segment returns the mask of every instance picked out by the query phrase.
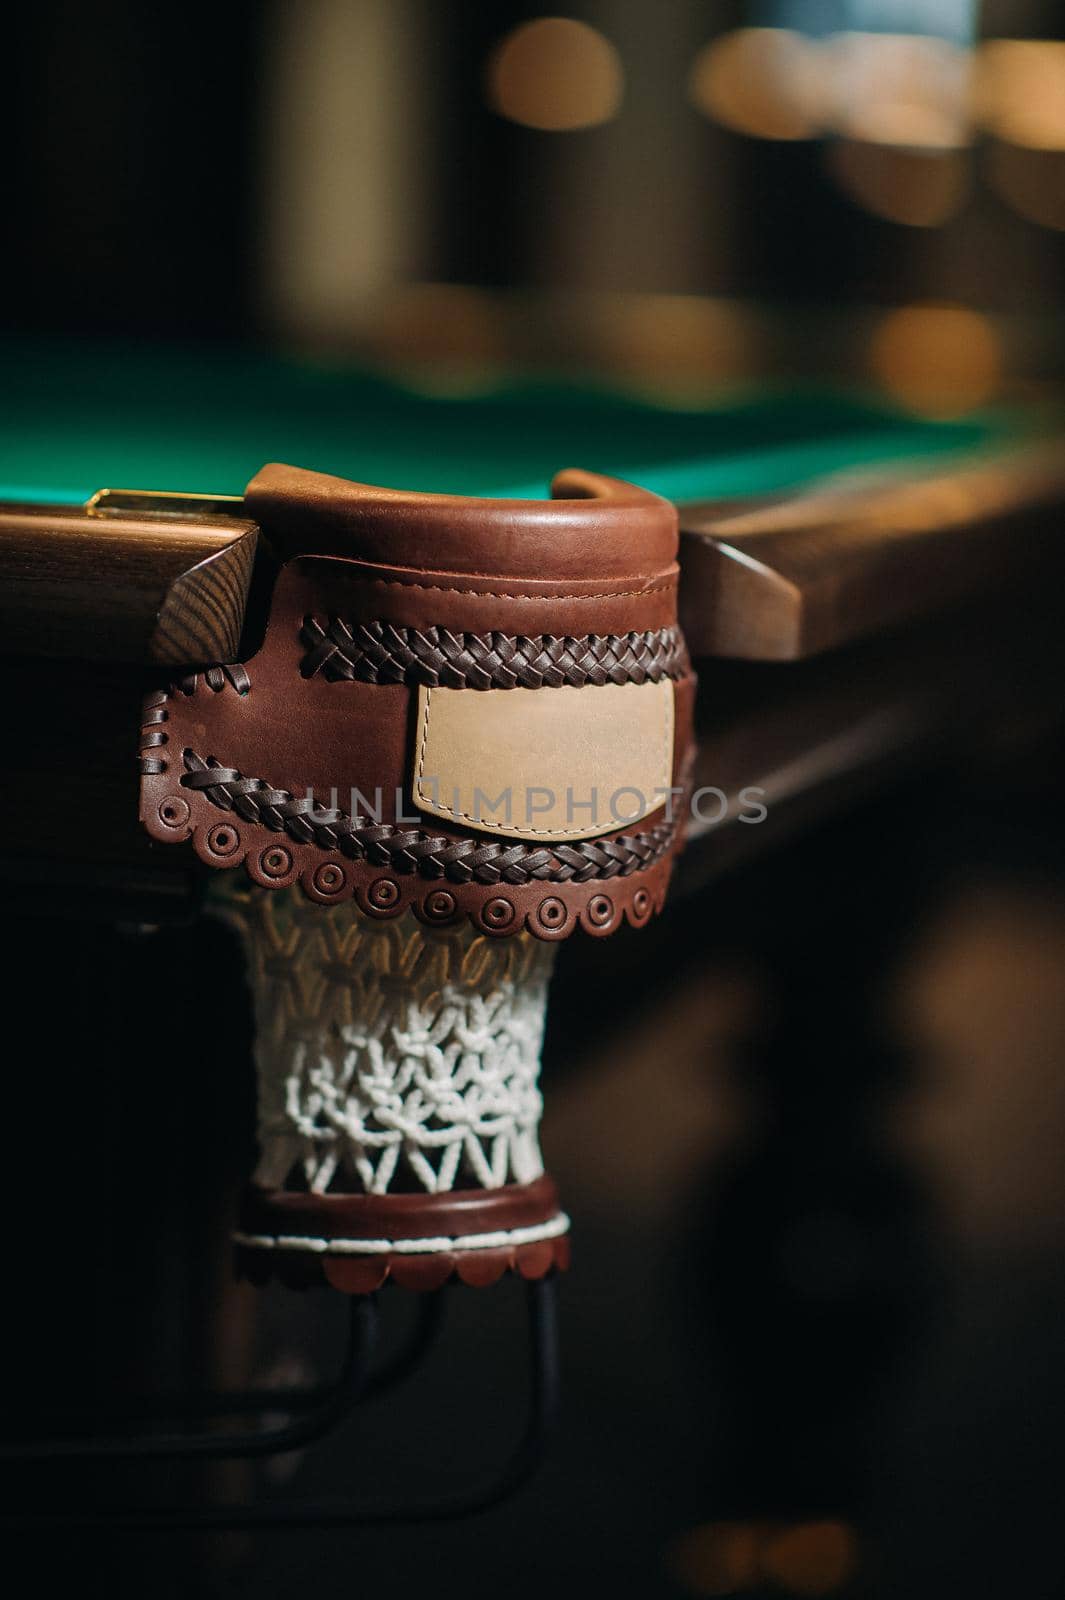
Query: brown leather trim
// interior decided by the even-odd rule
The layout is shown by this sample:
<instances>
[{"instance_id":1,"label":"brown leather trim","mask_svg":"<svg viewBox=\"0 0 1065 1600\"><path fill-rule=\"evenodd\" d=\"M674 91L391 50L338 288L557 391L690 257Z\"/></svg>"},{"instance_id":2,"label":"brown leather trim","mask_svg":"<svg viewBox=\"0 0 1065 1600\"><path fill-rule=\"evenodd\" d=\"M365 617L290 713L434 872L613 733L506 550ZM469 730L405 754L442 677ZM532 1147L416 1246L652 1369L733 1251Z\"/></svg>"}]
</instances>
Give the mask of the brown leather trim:
<instances>
[{"instance_id":1,"label":"brown leather trim","mask_svg":"<svg viewBox=\"0 0 1065 1600\"><path fill-rule=\"evenodd\" d=\"M502 883L557 883L609 880L646 869L673 848L678 820L620 828L597 837L550 838L540 841L498 836L508 830L487 827L488 838L468 831L444 834L421 827L386 824L357 825L349 814L310 802L186 749L183 753L185 772L179 783L185 791L204 795L220 811L286 834L294 842L344 854L352 861L404 874L417 873L436 882L477 883L492 887ZM157 774L159 757L142 758L142 774ZM631 692L659 692L659 686L624 686ZM661 804L647 817L661 815ZM666 755L672 747L672 725Z\"/></svg>"},{"instance_id":2,"label":"brown leather trim","mask_svg":"<svg viewBox=\"0 0 1065 1600\"><path fill-rule=\"evenodd\" d=\"M243 866L253 882L264 888L283 889L298 881L306 895L322 904L334 904L351 897L368 917L391 919L410 909L424 923L443 927L467 918L484 933L501 938L524 930L552 942L568 937L578 928L595 937L609 936L625 921L640 928L662 909L673 863L672 851L626 875L592 877L586 881L510 883L503 863L498 884L443 882L409 871L400 873L366 860L356 862L317 843L283 839L263 823L249 822L232 811L221 814L205 794L181 789L164 756L142 756L141 820L151 837L166 844L190 840L199 859L209 867L225 870ZM664 811L646 820L649 831L664 817ZM525 853L522 846L508 841L508 848ZM389 692L367 687L369 695ZM145 740L158 730L146 727ZM146 707L146 719L156 713Z\"/></svg>"},{"instance_id":3,"label":"brown leather trim","mask_svg":"<svg viewBox=\"0 0 1065 1600\"><path fill-rule=\"evenodd\" d=\"M472 576L531 579L550 573L553 580L644 578L672 565L677 551L677 515L672 503L634 485L583 470L567 469L554 477L551 500L530 501L427 494L365 485L273 462L256 474L245 491L245 509L286 557L317 553L405 567L414 578L431 571Z\"/></svg>"},{"instance_id":4,"label":"brown leather trim","mask_svg":"<svg viewBox=\"0 0 1065 1600\"><path fill-rule=\"evenodd\" d=\"M534 862L519 842L488 835L476 847L456 820L435 820L431 838L410 812L410 779L415 765L413 692L408 682L330 682L323 671L304 676L300 632L308 615L463 636L518 638L646 635L676 628L675 511L656 496L594 475L569 472L556 481L554 502L481 501L380 490L271 467L250 486L249 497L280 553L325 551L288 560L261 599L268 608L261 646L241 662L215 667L145 702L141 741L141 818L152 839L169 845L189 841L202 862L216 869L243 867L256 884L277 889L296 883L323 905L353 897L367 916L392 918L407 911L439 927L467 918L493 937L524 931L555 941L580 928L602 938L626 921L640 927L661 908L683 824L669 840L657 838L658 812L641 820L642 840L612 833L560 864L546 849ZM218 759L229 787L224 801L183 782L185 749ZM673 779L687 771L691 677L675 678ZM371 817L385 832L353 843L318 814L296 815L302 804ZM409 831L409 840L393 850L399 827Z\"/></svg>"},{"instance_id":5,"label":"brown leather trim","mask_svg":"<svg viewBox=\"0 0 1065 1600\"><path fill-rule=\"evenodd\" d=\"M676 625L678 569L674 563L653 576L606 581L601 577L557 583L543 580L453 575L433 570L418 574L352 560L342 562L330 557L308 557L291 562L281 575L288 603L302 604L301 614L325 610L365 624L381 620L424 630L435 625L475 633L496 630L515 635L561 634L620 634ZM291 573L303 581L304 597L300 602Z\"/></svg>"},{"instance_id":6,"label":"brown leather trim","mask_svg":"<svg viewBox=\"0 0 1065 1600\"><path fill-rule=\"evenodd\" d=\"M404 683L329 682L323 673L302 677L300 670L305 651L299 636L307 614L332 613L356 621L359 615L351 606L353 591L368 586L352 584L348 563L326 560L294 564L280 575L273 597L272 618L262 647L242 669L250 692L243 692L219 673L213 677L225 685L214 694L211 676L200 675L192 695L172 696L164 723L169 748L178 752L186 745L239 771L266 777L278 789L327 797L333 789L344 798L354 785L368 798L380 790L383 822L395 819L395 792L408 793L414 720L410 688ZM549 601L536 601L551 622L541 633L581 636L599 630L599 611L592 629L585 613L572 629ZM606 633L647 632L632 612L633 600L624 600L623 626ZM526 635L525 628L500 628L497 612L488 614L484 631ZM427 625L451 627L453 621L430 612ZM372 598L369 621L381 621L380 602ZM661 627L675 626L675 616L661 618ZM310 582L304 568L313 569L315 581Z\"/></svg>"},{"instance_id":7,"label":"brown leather trim","mask_svg":"<svg viewBox=\"0 0 1065 1600\"><path fill-rule=\"evenodd\" d=\"M153 726L167 697L153 697L145 709L142 764L141 820L151 836L163 844L190 840L201 861L217 870L244 867L252 881L265 888L285 888L298 880L307 896L328 905L352 896L367 916L390 919L409 908L423 921L441 927L467 917L484 932L501 937L525 930L550 941L567 937L579 926L594 937L608 936L625 920L639 928L662 908L672 866L672 850L626 875L620 869L581 881L511 883L501 860L498 884L443 882L411 871L392 872L384 862L356 861L315 841L280 840L276 830L230 811L222 815L206 794L182 788L171 770L168 747L148 745L161 730ZM683 808L677 806L674 844L679 845L683 832ZM649 835L666 819L664 809L645 822ZM684 782L688 761L675 758L675 781ZM508 842L508 848L526 854L521 845ZM367 693L380 694L388 691L368 688Z\"/></svg>"},{"instance_id":8,"label":"brown leather trim","mask_svg":"<svg viewBox=\"0 0 1065 1600\"><path fill-rule=\"evenodd\" d=\"M290 1288L329 1287L348 1294L374 1293L388 1280L413 1291L433 1292L453 1278L471 1287L489 1287L509 1271L527 1280L542 1278L552 1270L565 1271L570 1263L570 1238L567 1233L553 1239L515 1246L428 1254L392 1254L370 1257L302 1254L294 1251L258 1249L239 1245L234 1249L237 1275L259 1286L275 1280Z\"/></svg>"},{"instance_id":9,"label":"brown leather trim","mask_svg":"<svg viewBox=\"0 0 1065 1600\"><path fill-rule=\"evenodd\" d=\"M485 690L525 688L591 687L651 682L683 676L689 665L683 637L677 627L614 635L560 635L514 636L492 631L480 635L437 627L422 630L403 628L387 622L351 623L333 614L322 619L308 614L299 635L306 652L299 666L304 678L322 673L329 682L358 681L379 685L401 683L436 688ZM206 673L209 688L222 687Z\"/></svg>"},{"instance_id":10,"label":"brown leather trim","mask_svg":"<svg viewBox=\"0 0 1065 1600\"><path fill-rule=\"evenodd\" d=\"M558 1192L553 1180L546 1174L528 1184L504 1186L496 1190L470 1189L437 1194L314 1194L249 1187L241 1210L240 1229L249 1234L373 1240L388 1239L451 1238L513 1230L551 1221L559 1212Z\"/></svg>"}]
</instances>

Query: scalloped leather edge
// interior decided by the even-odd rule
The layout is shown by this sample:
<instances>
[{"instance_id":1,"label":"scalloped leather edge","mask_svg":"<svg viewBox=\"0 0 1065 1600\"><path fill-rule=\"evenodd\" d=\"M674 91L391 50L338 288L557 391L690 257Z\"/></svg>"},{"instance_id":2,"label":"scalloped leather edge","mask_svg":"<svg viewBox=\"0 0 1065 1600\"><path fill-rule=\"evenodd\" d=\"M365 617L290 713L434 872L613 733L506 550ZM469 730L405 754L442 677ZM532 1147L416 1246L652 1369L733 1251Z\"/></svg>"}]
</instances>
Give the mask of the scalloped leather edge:
<instances>
[{"instance_id":1,"label":"scalloped leather edge","mask_svg":"<svg viewBox=\"0 0 1065 1600\"><path fill-rule=\"evenodd\" d=\"M306 897L326 906L353 898L366 916L386 920L409 910L427 925L445 927L467 919L482 932L499 938L525 930L544 940L562 940L579 928L596 938L611 935L624 921L639 929L663 909L672 870L674 850L628 876L592 879L584 883L498 884L491 893L481 884L465 885L356 865L340 853L282 838L270 829L218 810L196 792L171 793L174 783L162 773L145 776L141 818L151 838L165 843L191 842L197 856L207 867L224 870L243 866L250 880L266 889L285 889L298 882Z\"/></svg>"},{"instance_id":2,"label":"scalloped leather edge","mask_svg":"<svg viewBox=\"0 0 1065 1600\"><path fill-rule=\"evenodd\" d=\"M234 1244L234 1261L238 1277L260 1287L275 1281L289 1288L329 1287L350 1294L371 1294L389 1282L408 1289L430 1293L452 1280L477 1288L491 1287L509 1272L527 1280L540 1279L552 1270L565 1271L571 1260L570 1236L567 1232L554 1238L510 1246L417 1254L390 1254L365 1257L262 1248L240 1243Z\"/></svg>"}]
</instances>

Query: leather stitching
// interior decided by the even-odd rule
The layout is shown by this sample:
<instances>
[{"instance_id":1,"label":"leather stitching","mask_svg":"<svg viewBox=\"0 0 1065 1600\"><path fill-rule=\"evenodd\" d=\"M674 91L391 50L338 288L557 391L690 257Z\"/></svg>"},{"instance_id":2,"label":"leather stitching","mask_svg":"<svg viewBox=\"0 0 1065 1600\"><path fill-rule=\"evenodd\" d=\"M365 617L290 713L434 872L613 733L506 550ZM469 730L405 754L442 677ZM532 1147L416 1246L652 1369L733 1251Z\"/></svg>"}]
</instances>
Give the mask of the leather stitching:
<instances>
[{"instance_id":1,"label":"leather stitching","mask_svg":"<svg viewBox=\"0 0 1065 1600\"><path fill-rule=\"evenodd\" d=\"M454 838L390 824L358 825L350 815L281 790L185 749L183 787L202 794L216 807L276 832L285 832L299 844L310 844L401 873L461 883L500 884L581 883L625 877L653 866L671 851L679 831L676 817L646 830L572 842L560 841L550 847L487 835Z\"/></svg>"},{"instance_id":2,"label":"leather stitching","mask_svg":"<svg viewBox=\"0 0 1065 1600\"><path fill-rule=\"evenodd\" d=\"M603 600L623 598L637 598L677 588L677 575L650 584L638 590L610 591L592 593L555 591L538 594L496 592L445 584L433 584L401 579L379 579L352 575L353 581L373 587L388 588L396 587L441 592L465 596L496 599L504 601L514 600L542 601L551 603L561 600Z\"/></svg>"},{"instance_id":3,"label":"leather stitching","mask_svg":"<svg viewBox=\"0 0 1065 1600\"><path fill-rule=\"evenodd\" d=\"M423 775L425 751L429 729L429 718L432 688L426 687L425 700L415 777L414 798L431 813L441 811L454 818L460 819L484 830L519 839L528 835L550 836L560 841L575 839L588 834L585 828L562 829L555 827L539 828L529 825L518 826L490 822L457 808L448 806L432 796L427 798L423 789ZM671 775L674 731L673 719L669 718L663 724L663 770L667 776ZM621 828L626 825L624 820L616 825ZM639 822L640 818L633 818L632 823Z\"/></svg>"}]
</instances>

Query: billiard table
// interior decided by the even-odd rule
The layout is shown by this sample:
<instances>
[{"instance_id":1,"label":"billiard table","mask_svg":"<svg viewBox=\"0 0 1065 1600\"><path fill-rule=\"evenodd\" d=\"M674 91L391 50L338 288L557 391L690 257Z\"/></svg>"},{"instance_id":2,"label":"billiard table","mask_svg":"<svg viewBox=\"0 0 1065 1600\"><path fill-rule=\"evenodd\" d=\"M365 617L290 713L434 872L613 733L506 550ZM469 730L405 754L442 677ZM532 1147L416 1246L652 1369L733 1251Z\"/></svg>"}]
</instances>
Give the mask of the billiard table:
<instances>
[{"instance_id":1,"label":"billiard table","mask_svg":"<svg viewBox=\"0 0 1065 1600\"><path fill-rule=\"evenodd\" d=\"M185 872L141 835L119 741L154 665L197 665L196 652L236 653L250 587L266 582L267 553L241 513L240 495L264 460L285 460L348 479L453 495L538 499L557 470L572 463L641 485L681 507L681 621L700 672L700 770L726 791L785 772L788 801L757 834L762 848L790 823L791 804L882 757L891 761L978 711L993 650L1017 650L1016 620L1048 597L1047 564L1058 560L1053 527L1063 491L1060 439L1052 419L1017 408L935 422L903 414L866 397L785 386L709 410L662 409L604 389L517 383L465 399L426 395L341 362L65 341L6 345L0 411L0 535L5 547L4 648L24 676L10 726L8 758L47 810L48 764L57 757L42 707L88 673L109 710L92 728L67 727L67 758L93 790L92 828L71 842L57 826L42 851L5 826L3 851L12 883L46 883L61 859L66 880L91 883L103 911L127 883L135 893L182 894ZM231 565L242 594L215 634L163 646L159 616L173 618L187 574L207 561ZM700 879L732 852L731 805L719 822L694 822L679 884ZM985 605L996 618L989 637L978 614Z\"/></svg>"},{"instance_id":2,"label":"billiard table","mask_svg":"<svg viewBox=\"0 0 1065 1600\"><path fill-rule=\"evenodd\" d=\"M1019 406L938 422L905 415L866 397L790 385L712 409L666 409L601 389L518 381L465 398L418 392L380 375L306 357L68 342L7 346L0 404L0 610L6 685L0 864L10 920L32 918L53 952L47 984L62 994L65 952L93 943L92 926L167 930L186 955L157 972L160 1049L213 1060L229 1001L217 994L212 1026L190 1013L184 971L204 948L204 910L244 941L258 1030L260 1169L236 1226L238 1265L253 1282L326 1283L361 1301L388 1281L432 1295L450 1280L484 1288L509 1272L541 1285L568 1262L568 1222L538 1157L536 1073L551 950L569 932L619 937L617 971L639 981L638 933L663 906L657 948L695 937L721 880L802 848L806 831L914 772L943 774L989 750L1030 749L1059 730L1065 456L1055 418ZM645 806L628 828L522 827L477 816L469 838L415 787L416 817L360 818L293 792L349 745L410 793L410 762L429 743L432 696L442 762L475 748L499 772L567 773L584 759L663 776L682 801L679 827ZM354 1135L350 1097L324 1133L323 1108L343 1075L339 1057L295 1089L308 1048L326 1059L338 1042L376 1053ZM500 1121L454 1110L456 1059L483 1085L503 1041L519 1062ZM409 1096L372 1123L390 1047L427 1061L415 1117ZM35 1046L51 1077L68 1070L63 1028L42 1025ZM457 1007L464 1019L458 1057L425 1040ZM671 577L645 581L644 531ZM376 577L348 574L352 528ZM410 592L449 589L446 615ZM646 753L666 728L665 766ZM507 995L493 1034L483 1013ZM614 959L609 941L598 957L600 982ZM679 514L679 585L671 563Z\"/></svg>"}]
</instances>

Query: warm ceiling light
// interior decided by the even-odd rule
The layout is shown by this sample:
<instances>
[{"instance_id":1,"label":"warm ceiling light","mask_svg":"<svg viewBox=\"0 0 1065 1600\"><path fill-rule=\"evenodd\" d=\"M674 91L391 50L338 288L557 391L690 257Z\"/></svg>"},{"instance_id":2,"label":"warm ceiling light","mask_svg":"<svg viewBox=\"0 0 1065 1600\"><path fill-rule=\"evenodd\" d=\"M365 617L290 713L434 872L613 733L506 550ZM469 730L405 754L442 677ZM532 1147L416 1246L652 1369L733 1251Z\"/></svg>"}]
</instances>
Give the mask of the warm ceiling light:
<instances>
[{"instance_id":1,"label":"warm ceiling light","mask_svg":"<svg viewBox=\"0 0 1065 1600\"><path fill-rule=\"evenodd\" d=\"M874 332L870 347L870 364L874 377L895 401L923 415L943 418L967 413L989 400L998 388L1001 364L998 339L988 319L978 313L960 306L924 304L900 308L884 317Z\"/></svg>"},{"instance_id":2,"label":"warm ceiling light","mask_svg":"<svg viewBox=\"0 0 1065 1600\"><path fill-rule=\"evenodd\" d=\"M937 227L947 222L961 209L970 187L970 157L967 151L905 149L844 139L832 142L825 151L828 168L839 186L864 209L889 221L913 227Z\"/></svg>"},{"instance_id":3,"label":"warm ceiling light","mask_svg":"<svg viewBox=\"0 0 1065 1600\"><path fill-rule=\"evenodd\" d=\"M698 110L734 131L760 138L791 141L813 138L820 129L824 99L823 57L819 47L796 31L772 28L743 28L714 39L696 57L689 80L689 93Z\"/></svg>"},{"instance_id":4,"label":"warm ceiling light","mask_svg":"<svg viewBox=\"0 0 1065 1600\"><path fill-rule=\"evenodd\" d=\"M1025 219L1047 228L1065 230L1065 150L1028 149L996 141L991 143L986 155L985 172L989 184L1010 207Z\"/></svg>"},{"instance_id":5,"label":"warm ceiling light","mask_svg":"<svg viewBox=\"0 0 1065 1600\"><path fill-rule=\"evenodd\" d=\"M974 103L979 120L1003 141L1036 150L1065 150L1065 42L1034 40L994 40L983 45L978 53Z\"/></svg>"},{"instance_id":6,"label":"warm ceiling light","mask_svg":"<svg viewBox=\"0 0 1065 1600\"><path fill-rule=\"evenodd\" d=\"M837 1591L852 1579L857 1562L857 1542L853 1531L842 1522L826 1520L782 1528L768 1539L762 1557L762 1571L791 1593L806 1596L825 1596Z\"/></svg>"},{"instance_id":7,"label":"warm ceiling light","mask_svg":"<svg viewBox=\"0 0 1065 1600\"><path fill-rule=\"evenodd\" d=\"M699 408L749 379L756 359L756 338L747 313L733 302L709 297L661 294L640 294L605 298L601 303L603 320L598 343L603 364L618 387L664 407Z\"/></svg>"},{"instance_id":8,"label":"warm ceiling light","mask_svg":"<svg viewBox=\"0 0 1065 1600\"><path fill-rule=\"evenodd\" d=\"M616 116L623 98L624 74L618 51L602 33L582 22L562 17L544 17L522 24L501 40L489 62L487 76L488 99L494 110L510 120L541 131L571 131L601 125Z\"/></svg>"},{"instance_id":9,"label":"warm ceiling light","mask_svg":"<svg viewBox=\"0 0 1065 1600\"><path fill-rule=\"evenodd\" d=\"M697 1595L712 1597L733 1595L755 1587L759 1578L759 1551L764 1533L762 1526L754 1522L721 1522L699 1525L677 1538L667 1555L674 1575L683 1588Z\"/></svg>"},{"instance_id":10,"label":"warm ceiling light","mask_svg":"<svg viewBox=\"0 0 1065 1600\"><path fill-rule=\"evenodd\" d=\"M709 1523L694 1528L674 1541L666 1556L675 1579L692 1594L710 1597L731 1596L754 1590L763 1592L768 1578L772 1586L796 1595L821 1596L832 1594L850 1582L859 1564L859 1544L854 1530L841 1521L829 1520L786 1525L758 1521Z\"/></svg>"},{"instance_id":11,"label":"warm ceiling light","mask_svg":"<svg viewBox=\"0 0 1065 1600\"><path fill-rule=\"evenodd\" d=\"M398 381L422 393L459 397L489 392L497 383L506 354L505 337L497 303L488 292L467 286L439 283L408 284L390 294L376 309L374 347L379 360Z\"/></svg>"},{"instance_id":12,"label":"warm ceiling light","mask_svg":"<svg viewBox=\"0 0 1065 1600\"><path fill-rule=\"evenodd\" d=\"M941 38L914 35L849 32L837 36L830 48L833 64L834 122L839 131L858 141L921 149L950 149L970 142L969 114L972 58L969 51Z\"/></svg>"}]
</instances>

